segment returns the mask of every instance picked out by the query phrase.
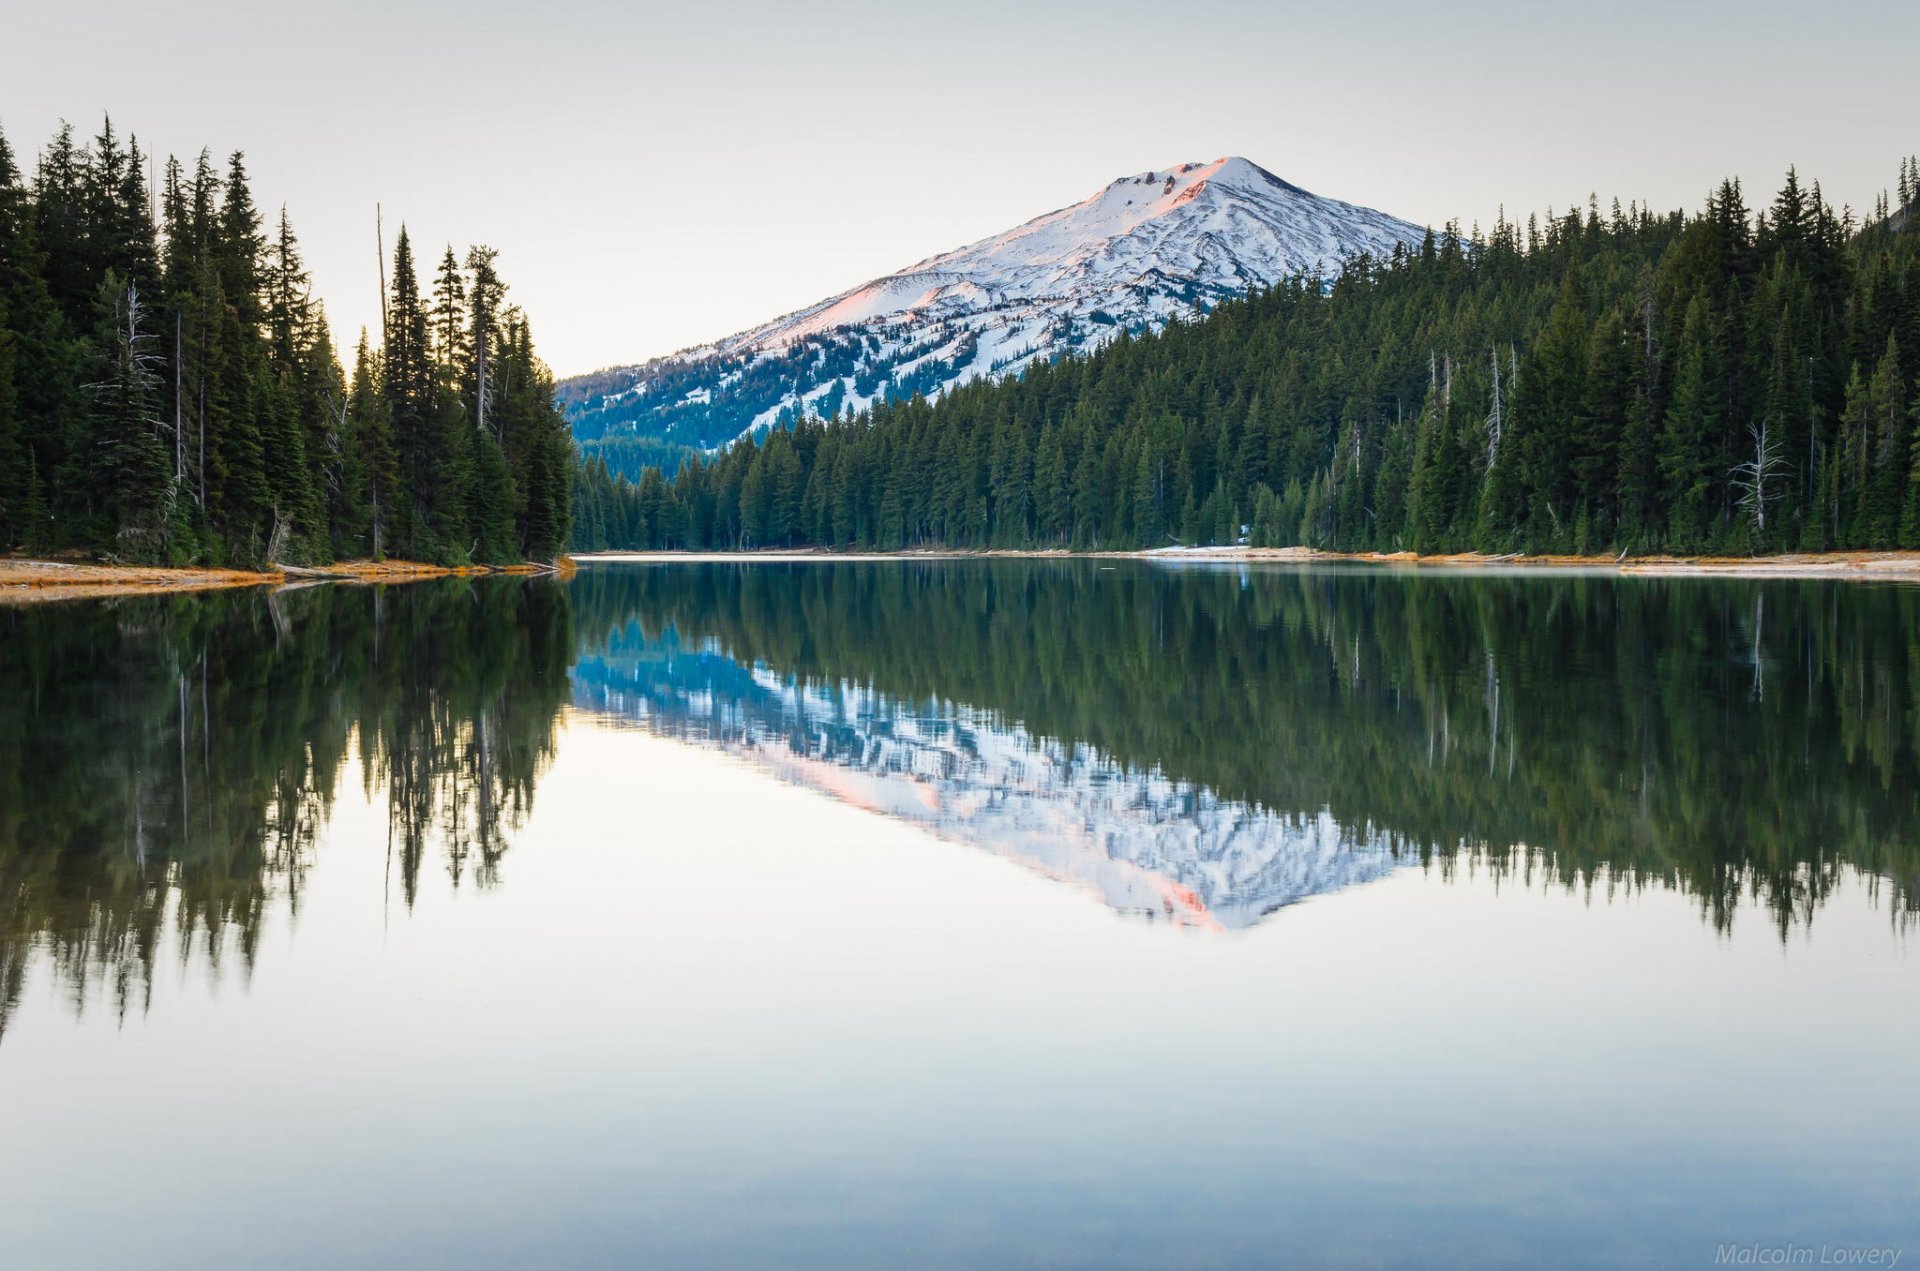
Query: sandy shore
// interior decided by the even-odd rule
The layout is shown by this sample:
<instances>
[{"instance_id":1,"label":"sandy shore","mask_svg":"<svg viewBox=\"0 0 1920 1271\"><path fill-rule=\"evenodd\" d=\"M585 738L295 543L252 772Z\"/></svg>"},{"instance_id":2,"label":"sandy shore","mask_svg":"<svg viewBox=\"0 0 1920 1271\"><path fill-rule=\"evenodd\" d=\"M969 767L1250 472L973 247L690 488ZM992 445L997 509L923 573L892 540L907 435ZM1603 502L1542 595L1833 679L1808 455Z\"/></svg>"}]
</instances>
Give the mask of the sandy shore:
<instances>
[{"instance_id":1,"label":"sandy shore","mask_svg":"<svg viewBox=\"0 0 1920 1271\"><path fill-rule=\"evenodd\" d=\"M1150 558L1255 560L1359 563L1393 567L1428 568L1477 568L1570 569L1661 576L1745 576L1920 581L1920 552L1852 552L1784 554L1760 557L1732 557L1653 555L1633 557L1554 555L1493 556L1476 553L1423 556L1412 553L1341 553L1302 548L1268 549L1233 548L1229 549L1173 549L1139 554Z\"/></svg>"},{"instance_id":2,"label":"sandy shore","mask_svg":"<svg viewBox=\"0 0 1920 1271\"><path fill-rule=\"evenodd\" d=\"M579 555L578 561L691 562L716 561L855 561L1002 558L1064 559L1077 557L1192 562L1346 563L1398 568L1578 570L1652 576L1755 576L1793 578L1832 578L1920 582L1920 552L1852 552L1789 554L1762 557L1509 555L1497 556L1473 553L1422 556L1414 553L1344 553L1308 548L1178 547L1130 552L1070 552L1062 550L910 551L891 553L838 553L815 550L783 550L732 552L606 552Z\"/></svg>"},{"instance_id":3,"label":"sandy shore","mask_svg":"<svg viewBox=\"0 0 1920 1271\"><path fill-rule=\"evenodd\" d=\"M399 583L447 577L496 573L529 574L548 572L547 567L532 565L450 568L407 561L350 561L312 569L291 567L266 571L109 565L0 556L0 605L250 587L273 587L327 580L348 583ZM571 561L563 561L560 572L571 572Z\"/></svg>"}]
</instances>

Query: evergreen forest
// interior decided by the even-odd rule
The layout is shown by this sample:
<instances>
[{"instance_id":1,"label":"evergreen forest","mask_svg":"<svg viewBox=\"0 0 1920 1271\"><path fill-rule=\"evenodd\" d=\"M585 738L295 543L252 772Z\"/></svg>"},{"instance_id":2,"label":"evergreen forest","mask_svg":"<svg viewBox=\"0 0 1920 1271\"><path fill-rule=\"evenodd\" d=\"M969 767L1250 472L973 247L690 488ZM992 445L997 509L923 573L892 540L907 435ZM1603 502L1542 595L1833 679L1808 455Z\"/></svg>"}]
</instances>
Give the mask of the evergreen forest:
<instances>
[{"instance_id":1,"label":"evergreen forest","mask_svg":"<svg viewBox=\"0 0 1920 1271\"><path fill-rule=\"evenodd\" d=\"M384 330L376 342L362 332L349 374L341 365L286 210L270 216L255 202L243 155L159 164L108 123L88 142L63 125L28 175L0 135L0 549L81 550L115 562L253 565L392 556L452 565L553 559L568 542L575 450L524 313L508 302L493 248L447 249L437 265L419 257L402 226L383 283Z\"/></svg>"},{"instance_id":2,"label":"evergreen forest","mask_svg":"<svg viewBox=\"0 0 1920 1271\"><path fill-rule=\"evenodd\" d=\"M1697 214L1599 203L1464 233L1455 225L1387 258L1353 258L1332 278L1303 277L1155 333L1128 333L1094 354L1034 367L1017 380L970 383L931 403L917 396L834 421L805 420L701 460L645 470L636 481L591 456L578 477L578 548L1130 548L1236 543L1352 550L1515 553L1728 553L1920 547L1920 224L1920 162L1908 159L1869 216L1838 209L1791 170L1772 200L1754 209L1738 181L1722 181Z\"/></svg>"}]
</instances>

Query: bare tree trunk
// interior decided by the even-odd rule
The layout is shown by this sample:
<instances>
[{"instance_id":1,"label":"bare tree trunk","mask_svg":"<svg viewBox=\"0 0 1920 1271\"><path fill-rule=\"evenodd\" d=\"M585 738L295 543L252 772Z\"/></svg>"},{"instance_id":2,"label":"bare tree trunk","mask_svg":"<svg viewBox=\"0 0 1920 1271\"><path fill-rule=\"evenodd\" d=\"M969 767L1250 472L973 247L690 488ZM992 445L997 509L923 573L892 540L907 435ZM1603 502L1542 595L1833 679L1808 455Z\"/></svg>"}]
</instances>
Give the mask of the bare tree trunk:
<instances>
[{"instance_id":1,"label":"bare tree trunk","mask_svg":"<svg viewBox=\"0 0 1920 1271\"><path fill-rule=\"evenodd\" d=\"M388 320L387 305L387 287L385 271L384 240L381 204L376 203L376 244L380 286L380 298L382 317L382 336L383 346L387 335Z\"/></svg>"},{"instance_id":2,"label":"bare tree trunk","mask_svg":"<svg viewBox=\"0 0 1920 1271\"><path fill-rule=\"evenodd\" d=\"M276 503L273 509L274 521L268 544L267 559L270 564L277 564L290 535L290 524L280 511Z\"/></svg>"},{"instance_id":3,"label":"bare tree trunk","mask_svg":"<svg viewBox=\"0 0 1920 1271\"><path fill-rule=\"evenodd\" d=\"M1748 509L1753 516L1756 533L1764 537L1766 529L1766 504L1771 496L1768 489L1769 482L1774 479L1779 462L1776 442L1771 438L1768 422L1763 419L1761 423L1750 427L1749 432L1754 444L1753 458L1734 466L1730 473L1732 489L1739 493L1737 505Z\"/></svg>"},{"instance_id":4,"label":"bare tree trunk","mask_svg":"<svg viewBox=\"0 0 1920 1271\"><path fill-rule=\"evenodd\" d=\"M205 369L202 365L196 378L197 396L197 440L198 446L197 469L197 502L204 509L206 501L205 463L206 455L206 378ZM202 314L204 320L205 311L203 299ZM201 329L204 334L204 321Z\"/></svg>"},{"instance_id":5,"label":"bare tree trunk","mask_svg":"<svg viewBox=\"0 0 1920 1271\"><path fill-rule=\"evenodd\" d=\"M182 338L182 316L177 309L174 357L174 396L175 400L174 421L175 479L177 483L183 482L185 477L185 445L183 419L182 380L183 343Z\"/></svg>"},{"instance_id":6,"label":"bare tree trunk","mask_svg":"<svg viewBox=\"0 0 1920 1271\"><path fill-rule=\"evenodd\" d=\"M1496 347L1490 346L1490 359L1492 367L1492 395L1491 408L1487 421L1488 449L1488 467L1496 461L1504 423L1501 370Z\"/></svg>"}]
</instances>

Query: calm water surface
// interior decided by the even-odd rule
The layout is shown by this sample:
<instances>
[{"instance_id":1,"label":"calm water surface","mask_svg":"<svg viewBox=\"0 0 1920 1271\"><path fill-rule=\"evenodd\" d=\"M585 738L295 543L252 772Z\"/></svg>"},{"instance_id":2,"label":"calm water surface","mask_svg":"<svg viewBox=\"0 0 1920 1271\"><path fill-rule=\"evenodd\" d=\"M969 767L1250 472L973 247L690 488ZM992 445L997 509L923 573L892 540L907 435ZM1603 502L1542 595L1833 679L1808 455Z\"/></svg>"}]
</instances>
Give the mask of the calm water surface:
<instances>
[{"instance_id":1,"label":"calm water surface","mask_svg":"<svg viewBox=\"0 0 1920 1271\"><path fill-rule=\"evenodd\" d=\"M0 608L0 1266L125 1266L1713 1266L1720 1248L1920 1249L1920 589L1852 584L1017 561L591 564L571 581L482 580Z\"/></svg>"}]
</instances>

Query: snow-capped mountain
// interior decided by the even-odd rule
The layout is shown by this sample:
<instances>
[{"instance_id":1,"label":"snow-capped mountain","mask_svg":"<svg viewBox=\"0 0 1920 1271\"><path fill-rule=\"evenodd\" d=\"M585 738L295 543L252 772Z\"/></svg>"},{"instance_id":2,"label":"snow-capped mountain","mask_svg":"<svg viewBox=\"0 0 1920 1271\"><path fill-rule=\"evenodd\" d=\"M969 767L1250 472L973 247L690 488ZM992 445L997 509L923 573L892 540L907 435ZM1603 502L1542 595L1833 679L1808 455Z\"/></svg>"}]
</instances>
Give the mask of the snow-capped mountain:
<instances>
[{"instance_id":1,"label":"snow-capped mountain","mask_svg":"<svg viewBox=\"0 0 1920 1271\"><path fill-rule=\"evenodd\" d=\"M1034 360L1097 348L1123 330L1142 331L1304 272L1332 273L1346 257L1418 243L1425 231L1388 215L1306 192L1241 157L1118 178L1088 199L987 239L931 258L740 334L637 366L605 370L561 383L561 397L582 439L626 433L712 448L801 412L822 417L919 392L931 397L970 378L1015 372Z\"/></svg>"},{"instance_id":2,"label":"snow-capped mountain","mask_svg":"<svg viewBox=\"0 0 1920 1271\"><path fill-rule=\"evenodd\" d=\"M603 648L580 657L570 671L576 709L635 724L659 735L721 750L786 781L1020 863L1042 875L1079 887L1116 910L1192 926L1239 929L1299 900L1367 883L1418 862L1378 829L1342 826L1324 809L1290 814L1221 797L1203 786L1117 762L1090 745L1040 736L994 712L951 702L905 701L850 683L803 683L761 664L742 664L714 644L683 645L672 628L648 636L636 623L612 633Z\"/></svg>"}]
</instances>

